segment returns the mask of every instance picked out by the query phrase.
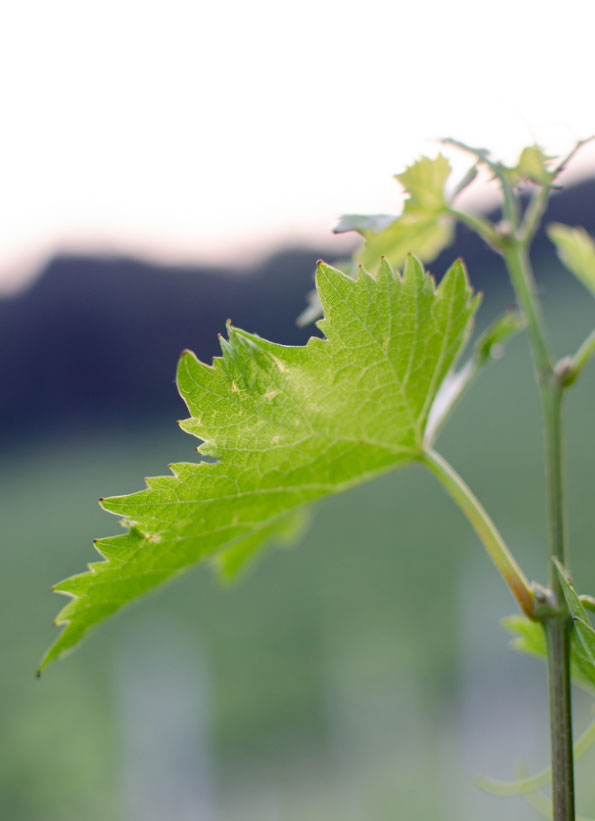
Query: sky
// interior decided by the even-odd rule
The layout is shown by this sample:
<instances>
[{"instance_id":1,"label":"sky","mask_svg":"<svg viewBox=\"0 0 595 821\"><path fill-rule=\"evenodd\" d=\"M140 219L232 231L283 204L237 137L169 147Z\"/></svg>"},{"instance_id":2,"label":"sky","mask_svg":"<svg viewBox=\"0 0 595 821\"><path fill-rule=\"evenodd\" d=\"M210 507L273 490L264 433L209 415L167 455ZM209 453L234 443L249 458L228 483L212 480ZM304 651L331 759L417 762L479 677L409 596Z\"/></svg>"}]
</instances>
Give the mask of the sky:
<instances>
[{"instance_id":1,"label":"sky","mask_svg":"<svg viewBox=\"0 0 595 821\"><path fill-rule=\"evenodd\" d=\"M537 140L553 153L564 152L576 138L595 133L593 40L594 0L487 2L464 0L413 2L302 0L298 3L177 0L20 0L0 10L0 292L13 289L35 274L48 256L59 251L135 254L168 262L247 261L285 243L333 244L331 230L341 212L398 212L403 199L392 176L422 153L437 153L435 138L447 135L490 148L504 159L514 160L523 145ZM575 175L594 173L595 149L590 147L575 164ZM480 185L473 203L480 203L486 191Z\"/></svg>"}]
</instances>

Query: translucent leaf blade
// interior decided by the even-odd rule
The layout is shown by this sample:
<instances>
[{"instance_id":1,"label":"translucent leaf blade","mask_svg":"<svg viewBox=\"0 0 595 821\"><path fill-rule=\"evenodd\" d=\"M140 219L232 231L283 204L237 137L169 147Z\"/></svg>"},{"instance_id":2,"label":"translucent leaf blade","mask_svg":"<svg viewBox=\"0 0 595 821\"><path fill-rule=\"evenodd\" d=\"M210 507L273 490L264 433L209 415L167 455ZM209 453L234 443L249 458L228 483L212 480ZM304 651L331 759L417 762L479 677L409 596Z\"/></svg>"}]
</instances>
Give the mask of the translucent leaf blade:
<instances>
[{"instance_id":1,"label":"translucent leaf blade","mask_svg":"<svg viewBox=\"0 0 595 821\"><path fill-rule=\"evenodd\" d=\"M433 261L441 251L452 243L454 236L454 221L440 213L428 213L421 211L406 213L379 233L364 231L365 245L356 255L356 259L368 270L375 271L379 256L384 255L393 267L400 267L411 252L425 262Z\"/></svg>"},{"instance_id":2,"label":"translucent leaf blade","mask_svg":"<svg viewBox=\"0 0 595 821\"><path fill-rule=\"evenodd\" d=\"M407 204L410 209L418 209L430 212L443 211L446 206L445 189L446 183L451 173L451 166L447 158L440 153L436 158L423 157L412 165L407 167L403 173L394 175L409 195Z\"/></svg>"},{"instance_id":3,"label":"translucent leaf blade","mask_svg":"<svg viewBox=\"0 0 595 821\"><path fill-rule=\"evenodd\" d=\"M96 543L104 560L93 564L88 572L59 584L55 589L72 597L57 619L65 628L42 662L42 667L74 647L92 628L126 604L201 562L215 562L226 578L238 571L271 539L284 540L298 525L304 506L413 461L421 455L425 428L432 402L465 341L476 306L462 263L456 262L437 287L416 259L409 258L402 278L384 260L375 279L362 270L356 280L320 263L316 281L325 316L320 325L326 339L312 338L305 347L283 347L229 326L227 340L221 340L222 356L208 366L186 351L178 365L178 387L191 415L181 427L202 440L200 452L217 460L170 465L171 475L148 478L145 490L101 501L104 508L118 516L129 529L125 534Z\"/></svg>"},{"instance_id":4,"label":"translucent leaf blade","mask_svg":"<svg viewBox=\"0 0 595 821\"><path fill-rule=\"evenodd\" d=\"M454 232L454 221L448 214L445 186L451 172L451 167L447 158L440 154L435 158L423 157L394 177L401 184L407 197L401 215L395 218L385 214L365 216L361 215L344 215L334 231L339 232L355 230L365 238L365 244L354 258L372 273L376 273L379 256L384 256L392 266L399 267L404 263L409 253L413 253L424 262L432 261L443 249L452 243Z\"/></svg>"},{"instance_id":5,"label":"translucent leaf blade","mask_svg":"<svg viewBox=\"0 0 595 821\"><path fill-rule=\"evenodd\" d=\"M548 226L547 231L548 237L555 245L559 256L562 262L583 284L589 290L595 295L595 242L583 227L572 227L557 223Z\"/></svg>"},{"instance_id":6,"label":"translucent leaf blade","mask_svg":"<svg viewBox=\"0 0 595 821\"><path fill-rule=\"evenodd\" d=\"M511 180L513 184L518 181L528 180L537 184L546 186L551 185L556 174L547 167L552 158L546 155L538 145L526 146L522 151L517 164L510 172Z\"/></svg>"}]
</instances>

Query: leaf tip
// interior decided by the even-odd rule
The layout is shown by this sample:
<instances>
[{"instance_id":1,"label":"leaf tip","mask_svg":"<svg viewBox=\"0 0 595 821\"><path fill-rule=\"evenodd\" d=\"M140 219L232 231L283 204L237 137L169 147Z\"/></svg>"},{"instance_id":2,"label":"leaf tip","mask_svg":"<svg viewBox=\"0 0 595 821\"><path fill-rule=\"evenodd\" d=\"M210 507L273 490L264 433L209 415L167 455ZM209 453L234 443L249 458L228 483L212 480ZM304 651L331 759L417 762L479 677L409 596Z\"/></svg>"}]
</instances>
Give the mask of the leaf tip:
<instances>
[{"instance_id":1,"label":"leaf tip","mask_svg":"<svg viewBox=\"0 0 595 821\"><path fill-rule=\"evenodd\" d=\"M186 363L190 359L196 356L194 354L190 349L185 348L181 352L179 356L178 363L178 371L182 365Z\"/></svg>"}]
</instances>

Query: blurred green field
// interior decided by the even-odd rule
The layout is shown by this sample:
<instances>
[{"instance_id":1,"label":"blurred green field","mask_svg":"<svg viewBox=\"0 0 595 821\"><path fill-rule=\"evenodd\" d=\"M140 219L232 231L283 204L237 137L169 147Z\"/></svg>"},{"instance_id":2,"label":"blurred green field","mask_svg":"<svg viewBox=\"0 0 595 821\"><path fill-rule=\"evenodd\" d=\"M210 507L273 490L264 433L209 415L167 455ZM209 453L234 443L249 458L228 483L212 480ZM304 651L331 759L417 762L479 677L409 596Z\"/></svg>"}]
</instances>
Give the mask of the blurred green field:
<instances>
[{"instance_id":1,"label":"blurred green field","mask_svg":"<svg viewBox=\"0 0 595 821\"><path fill-rule=\"evenodd\" d=\"M470 783L475 772L512 778L516 760L527 757L534 769L547 763L544 669L538 661L513 655L497 619L514 611L514 603L464 519L429 473L411 467L320 505L299 548L270 551L239 587L222 591L207 571L194 572L107 623L72 656L35 680L36 663L56 632L50 624L62 601L49 586L93 560L92 538L116 532L118 522L99 510L97 497L140 489L142 476L163 473L168 462L194 459L194 441L177 429L173 419L159 427L88 440L66 439L41 446L15 446L6 454L0 481L3 537L0 608L3 671L0 683L1 724L0 817L9 821L131 821L142 816L130 787L130 738L123 738L122 705L128 702L126 675L140 691L152 684L134 673L135 658L154 654L156 665L171 643L174 661L187 655L189 689L198 670L196 686L209 803L199 814L169 816L238 821L442 819L534 818L521 802L484 797ZM441 435L438 446L478 494L530 576L545 582L544 512L540 412L525 339L521 335L474 385ZM594 447L595 365L569 394L566 411L570 546L574 573L585 592L595 592L593 476ZM562 288L550 285L546 298L557 353L571 352L593 325L593 301L565 276ZM595 787L588 775L594 758L579 767L579 809L595 816ZM145 729L158 749L160 719L145 713ZM144 768L147 791L172 773L151 771L150 761ZM585 723L589 704L579 700L577 724ZM485 318L501 307L494 303L481 309Z\"/></svg>"}]
</instances>

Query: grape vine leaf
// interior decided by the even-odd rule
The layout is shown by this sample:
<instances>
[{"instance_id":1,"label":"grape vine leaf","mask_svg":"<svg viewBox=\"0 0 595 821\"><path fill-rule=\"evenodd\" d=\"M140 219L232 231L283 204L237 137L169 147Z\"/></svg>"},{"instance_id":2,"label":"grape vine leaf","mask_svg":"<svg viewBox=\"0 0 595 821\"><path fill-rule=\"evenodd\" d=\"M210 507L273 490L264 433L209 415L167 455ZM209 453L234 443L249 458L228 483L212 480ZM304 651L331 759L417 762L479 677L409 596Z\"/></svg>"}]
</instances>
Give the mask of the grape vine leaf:
<instances>
[{"instance_id":1,"label":"grape vine leaf","mask_svg":"<svg viewBox=\"0 0 595 821\"><path fill-rule=\"evenodd\" d=\"M548 225L547 231L548 237L555 245L559 256L563 264L595 295L595 241L583 227L572 227L558 223Z\"/></svg>"},{"instance_id":2,"label":"grape vine leaf","mask_svg":"<svg viewBox=\"0 0 595 821\"><path fill-rule=\"evenodd\" d=\"M355 230L367 241L356 254L356 261L373 273L382 254L395 267L400 267L411 249L422 261L431 261L452 242L454 233L454 221L448 214L448 204L445 193L445 186L451 172L450 162L440 153L436 158L423 157L395 177L408 195L401 216L392 218L385 214L368 216L354 215L344 215L335 229L336 233Z\"/></svg>"},{"instance_id":3,"label":"grape vine leaf","mask_svg":"<svg viewBox=\"0 0 595 821\"><path fill-rule=\"evenodd\" d=\"M53 589L72 597L55 622L65 627L40 664L42 668L77 645L91 629L124 605L203 561L216 562L226 577L231 575L271 540L288 537L308 504L421 458L425 431L433 400L467 338L479 298L472 295L463 264L457 260L437 287L416 258L409 256L402 276L394 273L386 260L381 262L376 279L361 269L356 280L320 262L317 272L317 286L325 313L318 325L326 338L312 337L305 347L283 347L228 325L228 340L221 339L222 355L206 366L190 352L183 353L178 366L177 385L191 415L180 426L203 441L198 450L208 460L170 465L172 475L146 479L146 489L130 495L101 500L103 508L120 517L128 532L95 542L103 560L89 566L89 571L61 582Z\"/></svg>"}]
</instances>

